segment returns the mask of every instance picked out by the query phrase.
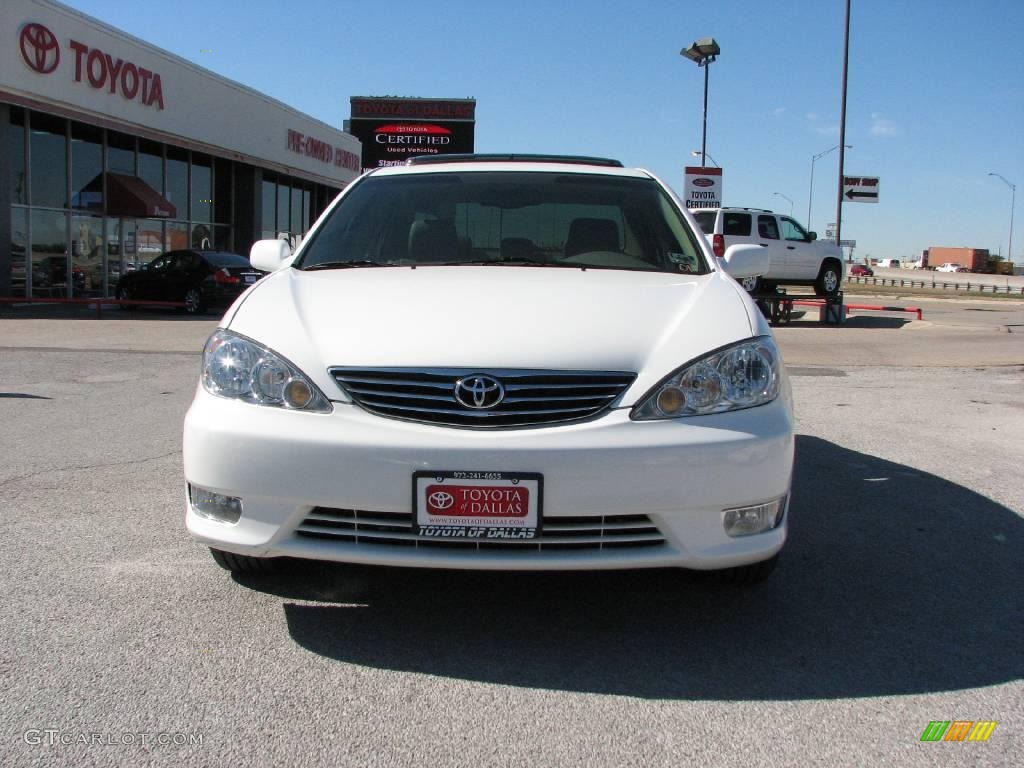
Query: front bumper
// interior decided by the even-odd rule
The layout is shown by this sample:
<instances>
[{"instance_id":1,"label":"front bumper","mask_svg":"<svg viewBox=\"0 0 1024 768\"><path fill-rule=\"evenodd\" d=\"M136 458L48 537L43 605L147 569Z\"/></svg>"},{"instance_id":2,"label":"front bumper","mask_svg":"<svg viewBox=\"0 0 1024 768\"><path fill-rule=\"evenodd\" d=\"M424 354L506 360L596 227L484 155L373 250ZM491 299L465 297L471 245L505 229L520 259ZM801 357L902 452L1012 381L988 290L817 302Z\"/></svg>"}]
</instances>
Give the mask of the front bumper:
<instances>
[{"instance_id":1,"label":"front bumper","mask_svg":"<svg viewBox=\"0 0 1024 768\"><path fill-rule=\"evenodd\" d=\"M733 539L723 531L723 510L772 500L788 495L793 463L793 420L787 397L749 410L671 421L631 422L628 409L614 410L591 422L530 429L483 431L439 427L381 418L352 405L335 403L331 415L292 412L217 398L199 387L184 424L184 466L186 483L243 500L243 512L238 524L226 525L197 515L186 500L188 530L198 540L217 549L258 557L284 556L380 565L511 570L607 569L652 567L723 568L765 560L780 550L786 538L786 516L775 530ZM456 549L316 539L295 532L314 508L379 513L412 513L412 473L423 470L537 472L544 477L543 520L554 524L559 518L646 515L663 536L663 544L638 548L588 548Z\"/></svg>"}]
</instances>

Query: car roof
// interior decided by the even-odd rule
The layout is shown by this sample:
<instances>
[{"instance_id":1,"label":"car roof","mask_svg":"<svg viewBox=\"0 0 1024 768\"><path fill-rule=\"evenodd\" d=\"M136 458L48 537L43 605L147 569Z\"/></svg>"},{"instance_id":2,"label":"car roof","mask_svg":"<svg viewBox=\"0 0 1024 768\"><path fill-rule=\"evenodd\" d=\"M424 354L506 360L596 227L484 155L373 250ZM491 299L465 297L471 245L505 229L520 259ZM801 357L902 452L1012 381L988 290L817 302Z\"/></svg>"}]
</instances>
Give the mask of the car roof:
<instances>
[{"instance_id":1,"label":"car roof","mask_svg":"<svg viewBox=\"0 0 1024 768\"><path fill-rule=\"evenodd\" d=\"M482 156L474 158L461 158L452 162L435 161L418 165L404 165L374 169L368 173L376 177L399 176L429 173L456 173L489 171L502 172L554 172L572 174L602 175L620 177L651 178L651 174L643 169L618 167L604 164L580 162L585 158L570 156L563 158L556 156L545 157L533 156L519 160L507 159L512 156L496 156L492 159Z\"/></svg>"}]
</instances>

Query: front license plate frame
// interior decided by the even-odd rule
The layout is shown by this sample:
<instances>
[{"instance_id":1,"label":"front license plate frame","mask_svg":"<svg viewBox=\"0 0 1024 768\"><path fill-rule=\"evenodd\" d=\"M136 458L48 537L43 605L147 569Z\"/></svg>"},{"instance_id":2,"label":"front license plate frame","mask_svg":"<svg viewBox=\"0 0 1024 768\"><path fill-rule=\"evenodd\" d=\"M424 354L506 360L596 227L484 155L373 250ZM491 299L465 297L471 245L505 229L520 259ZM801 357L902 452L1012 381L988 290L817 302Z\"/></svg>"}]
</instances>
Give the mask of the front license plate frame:
<instances>
[{"instance_id":1,"label":"front license plate frame","mask_svg":"<svg viewBox=\"0 0 1024 768\"><path fill-rule=\"evenodd\" d=\"M543 474L530 472L466 471L461 470L435 471L414 471L412 481L412 532L418 536L440 541L533 541L540 537L543 515ZM451 513L443 515L429 498L435 492L449 492ZM517 492L526 490L525 507L521 494ZM484 493L472 493L472 488L478 488Z\"/></svg>"}]
</instances>

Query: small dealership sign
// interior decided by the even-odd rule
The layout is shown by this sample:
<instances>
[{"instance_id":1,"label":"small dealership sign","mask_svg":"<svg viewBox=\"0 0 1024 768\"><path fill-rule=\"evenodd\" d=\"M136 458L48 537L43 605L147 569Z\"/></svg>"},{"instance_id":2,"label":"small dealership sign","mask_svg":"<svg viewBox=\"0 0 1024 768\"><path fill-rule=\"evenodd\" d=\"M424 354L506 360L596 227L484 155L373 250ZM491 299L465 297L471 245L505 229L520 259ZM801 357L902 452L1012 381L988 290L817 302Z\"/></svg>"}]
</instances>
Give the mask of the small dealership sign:
<instances>
[{"instance_id":1,"label":"small dealership sign","mask_svg":"<svg viewBox=\"0 0 1024 768\"><path fill-rule=\"evenodd\" d=\"M843 188L843 202L879 203L879 177L857 177L844 175Z\"/></svg>"},{"instance_id":2,"label":"small dealership sign","mask_svg":"<svg viewBox=\"0 0 1024 768\"><path fill-rule=\"evenodd\" d=\"M686 207L691 209L698 208L719 208L722 204L722 187L723 169L718 167L685 167L685 185L684 198Z\"/></svg>"}]
</instances>

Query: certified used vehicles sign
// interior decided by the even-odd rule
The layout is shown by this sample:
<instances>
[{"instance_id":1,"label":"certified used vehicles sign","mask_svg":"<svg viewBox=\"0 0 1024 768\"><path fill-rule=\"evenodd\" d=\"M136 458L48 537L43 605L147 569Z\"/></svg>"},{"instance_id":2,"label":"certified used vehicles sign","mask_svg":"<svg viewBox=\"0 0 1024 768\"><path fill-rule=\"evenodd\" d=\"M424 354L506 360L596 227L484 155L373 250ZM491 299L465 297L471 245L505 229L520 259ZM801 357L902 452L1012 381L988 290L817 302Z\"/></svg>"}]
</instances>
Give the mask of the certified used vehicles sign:
<instances>
[{"instance_id":1,"label":"certified used vehicles sign","mask_svg":"<svg viewBox=\"0 0 1024 768\"><path fill-rule=\"evenodd\" d=\"M540 527L541 494L542 478L540 474L467 471L417 472L414 476L414 495L416 532L423 537L460 539L527 540L536 538Z\"/></svg>"}]
</instances>

